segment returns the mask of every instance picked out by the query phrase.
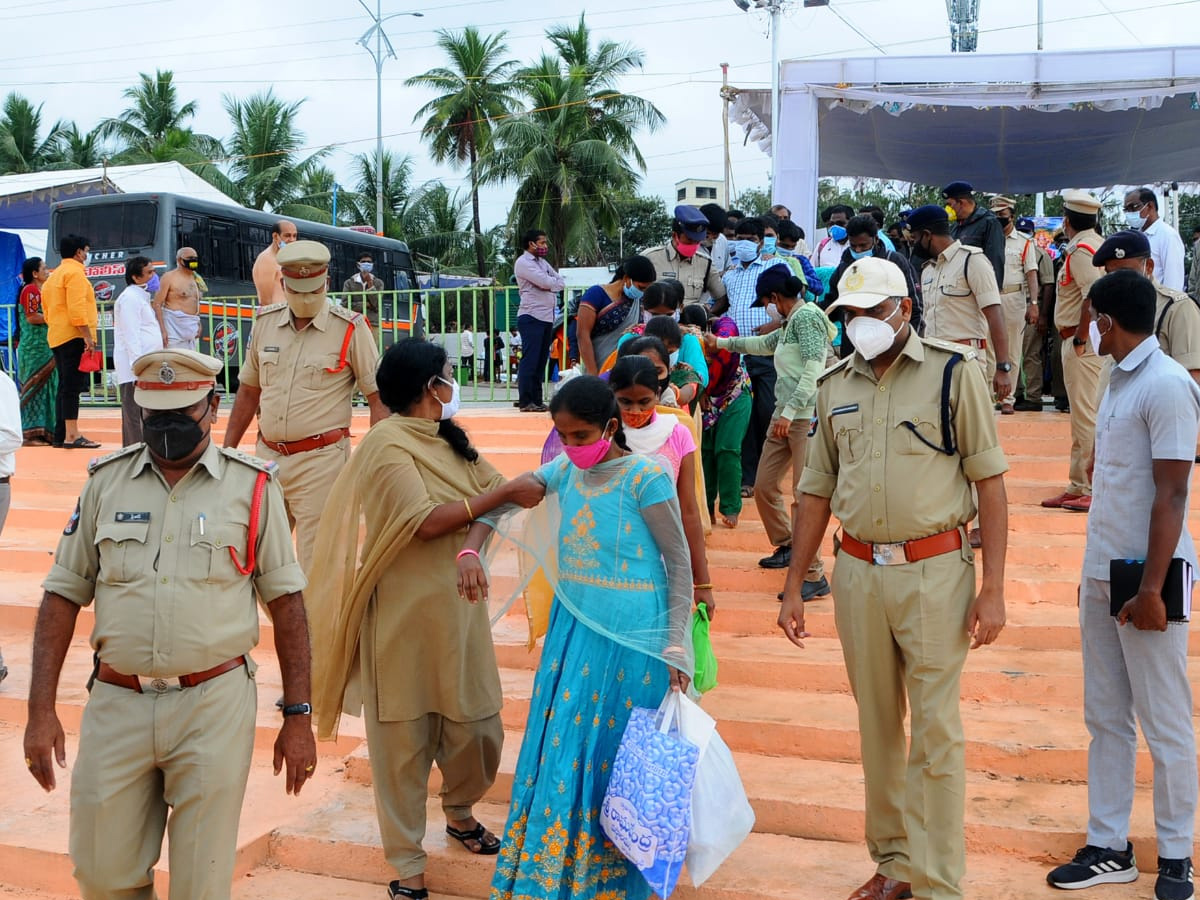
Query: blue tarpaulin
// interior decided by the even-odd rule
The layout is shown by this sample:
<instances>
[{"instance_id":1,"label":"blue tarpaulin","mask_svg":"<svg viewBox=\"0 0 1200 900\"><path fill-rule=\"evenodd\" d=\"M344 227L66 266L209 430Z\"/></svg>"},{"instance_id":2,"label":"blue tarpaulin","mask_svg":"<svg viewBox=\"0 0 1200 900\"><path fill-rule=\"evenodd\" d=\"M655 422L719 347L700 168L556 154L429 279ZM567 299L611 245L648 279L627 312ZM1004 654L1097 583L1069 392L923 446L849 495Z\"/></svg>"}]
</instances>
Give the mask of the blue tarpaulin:
<instances>
[{"instance_id":1,"label":"blue tarpaulin","mask_svg":"<svg viewBox=\"0 0 1200 900\"><path fill-rule=\"evenodd\" d=\"M0 232L0 359L6 371L15 373L16 360L9 358L10 348L15 342L19 310L17 303L22 283L21 278L21 269L26 257L21 240L16 235Z\"/></svg>"}]
</instances>

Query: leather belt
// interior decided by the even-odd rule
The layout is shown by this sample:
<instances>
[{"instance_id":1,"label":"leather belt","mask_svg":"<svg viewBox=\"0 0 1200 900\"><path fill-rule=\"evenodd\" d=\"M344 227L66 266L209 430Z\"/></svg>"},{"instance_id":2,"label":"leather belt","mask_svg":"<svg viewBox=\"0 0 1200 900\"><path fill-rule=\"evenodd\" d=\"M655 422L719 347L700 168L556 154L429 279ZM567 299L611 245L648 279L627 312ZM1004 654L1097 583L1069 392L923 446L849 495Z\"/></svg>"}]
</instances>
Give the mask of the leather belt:
<instances>
[{"instance_id":1,"label":"leather belt","mask_svg":"<svg viewBox=\"0 0 1200 900\"><path fill-rule=\"evenodd\" d=\"M167 691L193 687L205 682L245 664L246 658L243 654L204 671L172 678L152 678L145 676L128 675L118 672L106 663L100 662L95 680L141 693L153 692L162 693Z\"/></svg>"},{"instance_id":2,"label":"leather belt","mask_svg":"<svg viewBox=\"0 0 1200 900\"><path fill-rule=\"evenodd\" d=\"M1078 325L1065 327L1058 329L1059 336L1064 340L1074 337L1077 331Z\"/></svg>"},{"instance_id":3,"label":"leather belt","mask_svg":"<svg viewBox=\"0 0 1200 900\"><path fill-rule=\"evenodd\" d=\"M10 476L4 476L0 478L0 484L6 484L10 483Z\"/></svg>"},{"instance_id":4,"label":"leather belt","mask_svg":"<svg viewBox=\"0 0 1200 900\"><path fill-rule=\"evenodd\" d=\"M350 438L350 431L347 427L332 430L305 438L287 442L277 442L269 440L259 433L258 438L266 446L276 452L286 456L315 450L325 446L337 443L344 438Z\"/></svg>"},{"instance_id":5,"label":"leather belt","mask_svg":"<svg viewBox=\"0 0 1200 900\"><path fill-rule=\"evenodd\" d=\"M950 342L972 347L978 349L987 349L987 341L983 339L955 339Z\"/></svg>"},{"instance_id":6,"label":"leather belt","mask_svg":"<svg viewBox=\"0 0 1200 900\"><path fill-rule=\"evenodd\" d=\"M843 531L840 540L841 549L856 558L874 565L901 565L918 561L959 550L963 547L961 529L954 529L922 538L906 541L890 543L873 543L861 541Z\"/></svg>"},{"instance_id":7,"label":"leather belt","mask_svg":"<svg viewBox=\"0 0 1200 900\"><path fill-rule=\"evenodd\" d=\"M1002 288L1000 292L1002 294L1009 294L1021 292L1025 290L1025 286L1015 286L1017 287L1006 288Z\"/></svg>"}]
</instances>

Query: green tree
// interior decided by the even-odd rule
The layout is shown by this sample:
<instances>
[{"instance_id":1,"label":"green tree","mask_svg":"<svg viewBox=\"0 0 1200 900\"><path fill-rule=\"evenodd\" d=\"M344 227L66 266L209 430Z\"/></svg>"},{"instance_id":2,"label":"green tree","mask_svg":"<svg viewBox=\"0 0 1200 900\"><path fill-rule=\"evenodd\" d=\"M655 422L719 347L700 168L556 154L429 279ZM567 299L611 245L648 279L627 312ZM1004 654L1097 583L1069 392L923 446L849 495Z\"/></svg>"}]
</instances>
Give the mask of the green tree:
<instances>
[{"instance_id":1,"label":"green tree","mask_svg":"<svg viewBox=\"0 0 1200 900\"><path fill-rule=\"evenodd\" d=\"M531 109L499 123L493 134L492 148L483 167L485 181L518 183L509 222L513 234L535 226L548 232L552 257L556 265L601 262L600 233L615 234L621 223L615 198L633 193L645 164L634 138L639 129L655 130L665 119L649 102L621 93L616 83L620 75L641 65L643 54L630 46L602 40L594 50L582 15L577 28L553 27L546 34L559 56L544 54L536 64L520 71L515 82Z\"/></svg>"},{"instance_id":2,"label":"green tree","mask_svg":"<svg viewBox=\"0 0 1200 900\"><path fill-rule=\"evenodd\" d=\"M742 211L747 216L758 216L768 212L772 204L770 194L767 190L760 188L752 188L741 191L730 208Z\"/></svg>"},{"instance_id":3,"label":"green tree","mask_svg":"<svg viewBox=\"0 0 1200 900\"><path fill-rule=\"evenodd\" d=\"M478 268L471 265L481 259L486 270L489 258L481 235L478 241L471 230L468 212L469 197L461 197L457 191L452 192L443 182L435 181L425 184L411 196L406 208L405 223L408 242L413 251L427 257L436 258L443 269L452 269L468 272Z\"/></svg>"},{"instance_id":4,"label":"green tree","mask_svg":"<svg viewBox=\"0 0 1200 900\"><path fill-rule=\"evenodd\" d=\"M66 169L85 169L101 166L108 155L98 128L85 134L81 133L75 123L71 122L61 130L53 152L53 164L55 168Z\"/></svg>"},{"instance_id":5,"label":"green tree","mask_svg":"<svg viewBox=\"0 0 1200 900\"><path fill-rule=\"evenodd\" d=\"M383 230L386 236L400 239L406 236L407 217L411 198L413 159L408 154L398 156L386 148L383 152L381 167L374 152L357 154L354 158L353 169L355 177L354 193L347 198L356 220L363 223L373 223L376 219L376 194L377 174L382 168Z\"/></svg>"},{"instance_id":6,"label":"green tree","mask_svg":"<svg viewBox=\"0 0 1200 900\"><path fill-rule=\"evenodd\" d=\"M479 183L478 161L481 149L488 145L494 124L509 114L516 103L510 77L517 63L505 58L508 48L504 41L505 32L485 37L472 25L459 32L439 31L437 44L448 59L449 66L435 68L406 80L406 86L430 88L441 93L417 111L414 121L427 116L421 135L428 144L434 161L469 167L472 232L477 272L482 277L485 273L485 249L481 230L478 193Z\"/></svg>"},{"instance_id":7,"label":"green tree","mask_svg":"<svg viewBox=\"0 0 1200 900\"><path fill-rule=\"evenodd\" d=\"M309 171L329 153L323 148L303 158L304 134L298 128L296 120L304 101L287 102L278 97L269 88L243 100L227 95L223 96L223 104L233 126L233 133L228 142L229 161L228 166L234 198L250 208L276 210L293 200L301 190Z\"/></svg>"},{"instance_id":8,"label":"green tree","mask_svg":"<svg viewBox=\"0 0 1200 900\"><path fill-rule=\"evenodd\" d=\"M600 233L599 238L600 249L605 262L619 262L622 258L622 253L627 256L664 243L669 239L672 218L662 198L635 194L616 199L615 204L621 225L616 234Z\"/></svg>"},{"instance_id":9,"label":"green tree","mask_svg":"<svg viewBox=\"0 0 1200 900\"><path fill-rule=\"evenodd\" d=\"M41 136L42 126L42 105L34 106L28 99L13 91L6 96L0 116L0 174L19 174L43 170L53 165L58 142L65 126L61 121L56 121L45 136Z\"/></svg>"},{"instance_id":10,"label":"green tree","mask_svg":"<svg viewBox=\"0 0 1200 900\"><path fill-rule=\"evenodd\" d=\"M157 69L154 75L140 73L138 84L124 90L123 97L131 103L116 118L104 118L98 127L99 137L115 139L121 145L114 159L121 163L138 163L176 160L186 164L215 159L224 153L220 141L213 137L193 132L186 124L195 116L197 105L194 100L180 105L172 71Z\"/></svg>"},{"instance_id":11,"label":"green tree","mask_svg":"<svg viewBox=\"0 0 1200 900\"><path fill-rule=\"evenodd\" d=\"M333 196L336 177L334 172L326 166L314 163L305 169L293 195L276 210L282 216L301 218L319 222L328 222L335 225L353 224L348 220L346 206L342 201L343 195L339 194L339 205L337 221L333 219Z\"/></svg>"}]
</instances>

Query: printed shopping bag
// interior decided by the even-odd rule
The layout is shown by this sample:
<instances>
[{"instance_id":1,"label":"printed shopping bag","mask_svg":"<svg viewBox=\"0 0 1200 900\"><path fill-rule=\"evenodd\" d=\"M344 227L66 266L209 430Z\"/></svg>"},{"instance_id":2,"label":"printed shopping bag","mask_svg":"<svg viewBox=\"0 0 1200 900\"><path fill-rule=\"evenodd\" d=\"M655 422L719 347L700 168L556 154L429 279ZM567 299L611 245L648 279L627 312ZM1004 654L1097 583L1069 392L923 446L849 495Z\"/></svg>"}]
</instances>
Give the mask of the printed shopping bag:
<instances>
[{"instance_id":1,"label":"printed shopping bag","mask_svg":"<svg viewBox=\"0 0 1200 900\"><path fill-rule=\"evenodd\" d=\"M678 712L682 694L671 691L658 712L643 708L633 709L615 759L600 818L604 832L621 853L641 871L654 893L666 900L674 889L685 859L690 829L692 790L699 753L697 747L679 736Z\"/></svg>"}]
</instances>

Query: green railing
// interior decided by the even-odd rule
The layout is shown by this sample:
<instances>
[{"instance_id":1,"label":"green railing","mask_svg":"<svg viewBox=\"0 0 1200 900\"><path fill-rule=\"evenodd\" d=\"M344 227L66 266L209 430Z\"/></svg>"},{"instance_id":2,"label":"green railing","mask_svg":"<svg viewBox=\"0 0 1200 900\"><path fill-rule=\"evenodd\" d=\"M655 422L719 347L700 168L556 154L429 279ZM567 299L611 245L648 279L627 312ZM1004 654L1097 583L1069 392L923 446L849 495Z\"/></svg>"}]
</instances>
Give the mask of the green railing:
<instances>
[{"instance_id":1,"label":"green railing","mask_svg":"<svg viewBox=\"0 0 1200 900\"><path fill-rule=\"evenodd\" d=\"M515 287L467 287L414 291L393 291L370 294L333 292L334 302L367 316L381 352L396 341L413 335L441 343L455 361L464 402L511 402L517 399L516 375L519 352L510 343L516 333L519 298ZM199 350L220 359L225 366L220 378L227 393L234 392L258 305L255 296L205 297L201 305L201 336ZM120 406L113 364L113 301L100 304L97 348L104 354L105 370L89 375L89 389L81 398L81 405L92 407ZM16 377L18 348L14 347L12 321L8 322L5 341L0 341L0 365ZM565 345L559 360L551 360L547 380L554 381L560 368L565 368ZM16 315L20 307L0 307L0 317ZM471 353L467 353L464 329L471 332Z\"/></svg>"}]
</instances>

